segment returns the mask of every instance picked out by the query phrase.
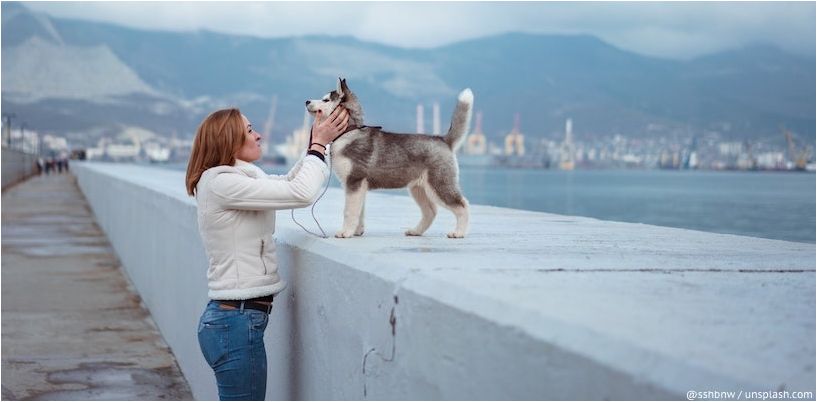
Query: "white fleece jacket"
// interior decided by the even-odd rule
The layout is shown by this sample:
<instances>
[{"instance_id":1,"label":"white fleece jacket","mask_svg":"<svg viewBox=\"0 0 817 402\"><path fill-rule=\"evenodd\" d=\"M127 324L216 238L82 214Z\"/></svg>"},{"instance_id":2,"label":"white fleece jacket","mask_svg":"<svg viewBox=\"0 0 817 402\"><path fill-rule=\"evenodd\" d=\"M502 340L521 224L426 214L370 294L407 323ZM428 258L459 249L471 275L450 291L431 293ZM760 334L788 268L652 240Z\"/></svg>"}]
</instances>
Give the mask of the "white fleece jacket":
<instances>
[{"instance_id":1,"label":"white fleece jacket","mask_svg":"<svg viewBox=\"0 0 817 402\"><path fill-rule=\"evenodd\" d=\"M299 208L313 204L329 177L328 166L316 156L307 155L296 164L287 175L268 175L253 164L239 160L232 166L221 166L210 168L203 173L196 187L197 210L199 230L209 261L208 278L209 298L220 300L242 300L278 293L286 287L286 282L279 277L277 270L276 247L272 236L275 229L275 210Z\"/></svg>"}]
</instances>

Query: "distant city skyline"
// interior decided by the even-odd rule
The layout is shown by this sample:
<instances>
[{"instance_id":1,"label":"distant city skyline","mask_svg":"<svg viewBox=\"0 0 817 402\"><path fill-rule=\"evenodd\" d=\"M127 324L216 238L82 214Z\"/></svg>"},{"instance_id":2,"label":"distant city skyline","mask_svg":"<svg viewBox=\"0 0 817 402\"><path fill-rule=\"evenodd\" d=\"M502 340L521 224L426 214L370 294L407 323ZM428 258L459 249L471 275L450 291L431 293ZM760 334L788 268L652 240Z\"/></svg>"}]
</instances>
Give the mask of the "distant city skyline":
<instances>
[{"instance_id":1,"label":"distant city skyline","mask_svg":"<svg viewBox=\"0 0 817 402\"><path fill-rule=\"evenodd\" d=\"M52 16L104 22L141 29L180 31L206 30L224 33L264 37L284 37L319 34L336 36L349 35L362 40L395 46L427 48L441 46L459 41L509 32L576 34L590 34L623 49L650 56L675 59L687 59L724 50L758 44L769 44L806 57L815 57L815 2L690 2L672 3L568 2L266 2L257 3L190 2L22 2L29 8Z\"/></svg>"}]
</instances>

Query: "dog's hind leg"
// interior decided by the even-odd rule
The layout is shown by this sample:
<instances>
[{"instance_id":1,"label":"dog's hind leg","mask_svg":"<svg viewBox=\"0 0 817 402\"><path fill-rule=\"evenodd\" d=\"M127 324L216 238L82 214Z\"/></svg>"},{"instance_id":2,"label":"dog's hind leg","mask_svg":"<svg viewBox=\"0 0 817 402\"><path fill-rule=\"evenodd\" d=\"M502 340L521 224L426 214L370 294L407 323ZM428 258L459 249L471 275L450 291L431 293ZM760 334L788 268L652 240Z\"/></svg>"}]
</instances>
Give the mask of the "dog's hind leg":
<instances>
[{"instance_id":1,"label":"dog's hind leg","mask_svg":"<svg viewBox=\"0 0 817 402\"><path fill-rule=\"evenodd\" d=\"M437 211L436 206L431 200L426 192L424 186L420 185L412 185L408 187L410 193L421 209L422 216L420 221L415 228L406 231L405 236L421 236L429 227L436 216Z\"/></svg>"},{"instance_id":2,"label":"dog's hind leg","mask_svg":"<svg viewBox=\"0 0 817 402\"><path fill-rule=\"evenodd\" d=\"M353 236L361 220L362 207L365 201L365 196L368 189L368 185L366 180L361 180L347 184L344 211L344 217L343 228L334 235L338 238L349 238Z\"/></svg>"},{"instance_id":3,"label":"dog's hind leg","mask_svg":"<svg viewBox=\"0 0 817 402\"><path fill-rule=\"evenodd\" d=\"M453 212L456 218L456 225L455 230L446 234L450 238L464 238L467 232L469 223L469 204L466 198L460 192L456 185L451 182L431 179L426 189L431 197L432 200L449 210Z\"/></svg>"},{"instance_id":4,"label":"dog's hind leg","mask_svg":"<svg viewBox=\"0 0 817 402\"><path fill-rule=\"evenodd\" d=\"M452 205L444 204L445 207L453 212L457 221L455 230L446 235L450 238L464 238L468 229L469 219L469 205L467 200L461 196L461 202Z\"/></svg>"}]
</instances>

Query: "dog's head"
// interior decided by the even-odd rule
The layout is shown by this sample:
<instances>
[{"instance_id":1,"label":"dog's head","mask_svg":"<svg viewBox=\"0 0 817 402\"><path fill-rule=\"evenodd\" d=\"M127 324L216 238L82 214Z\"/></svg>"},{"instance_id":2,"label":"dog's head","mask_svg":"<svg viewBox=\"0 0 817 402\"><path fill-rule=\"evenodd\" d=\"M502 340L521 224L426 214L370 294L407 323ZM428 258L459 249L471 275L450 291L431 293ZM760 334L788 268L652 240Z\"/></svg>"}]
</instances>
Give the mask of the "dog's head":
<instances>
[{"instance_id":1,"label":"dog's head","mask_svg":"<svg viewBox=\"0 0 817 402\"><path fill-rule=\"evenodd\" d=\"M363 125L363 112L356 96L348 87L345 79L339 77L337 89L330 92L325 95L320 99L313 99L305 101L307 111L314 117L320 109L323 116L328 116L337 106L342 105L350 113L349 126L359 125Z\"/></svg>"}]
</instances>

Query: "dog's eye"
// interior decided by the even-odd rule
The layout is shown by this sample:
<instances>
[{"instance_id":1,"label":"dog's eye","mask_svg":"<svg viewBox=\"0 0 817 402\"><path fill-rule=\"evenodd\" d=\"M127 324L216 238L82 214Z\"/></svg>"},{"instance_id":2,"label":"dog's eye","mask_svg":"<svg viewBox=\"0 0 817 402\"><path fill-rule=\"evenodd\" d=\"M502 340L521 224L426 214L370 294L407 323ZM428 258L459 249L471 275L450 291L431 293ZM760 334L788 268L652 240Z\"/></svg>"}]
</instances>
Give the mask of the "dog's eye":
<instances>
[{"instance_id":1,"label":"dog's eye","mask_svg":"<svg viewBox=\"0 0 817 402\"><path fill-rule=\"evenodd\" d=\"M328 102L328 99L324 99L321 101L325 102Z\"/></svg>"}]
</instances>

